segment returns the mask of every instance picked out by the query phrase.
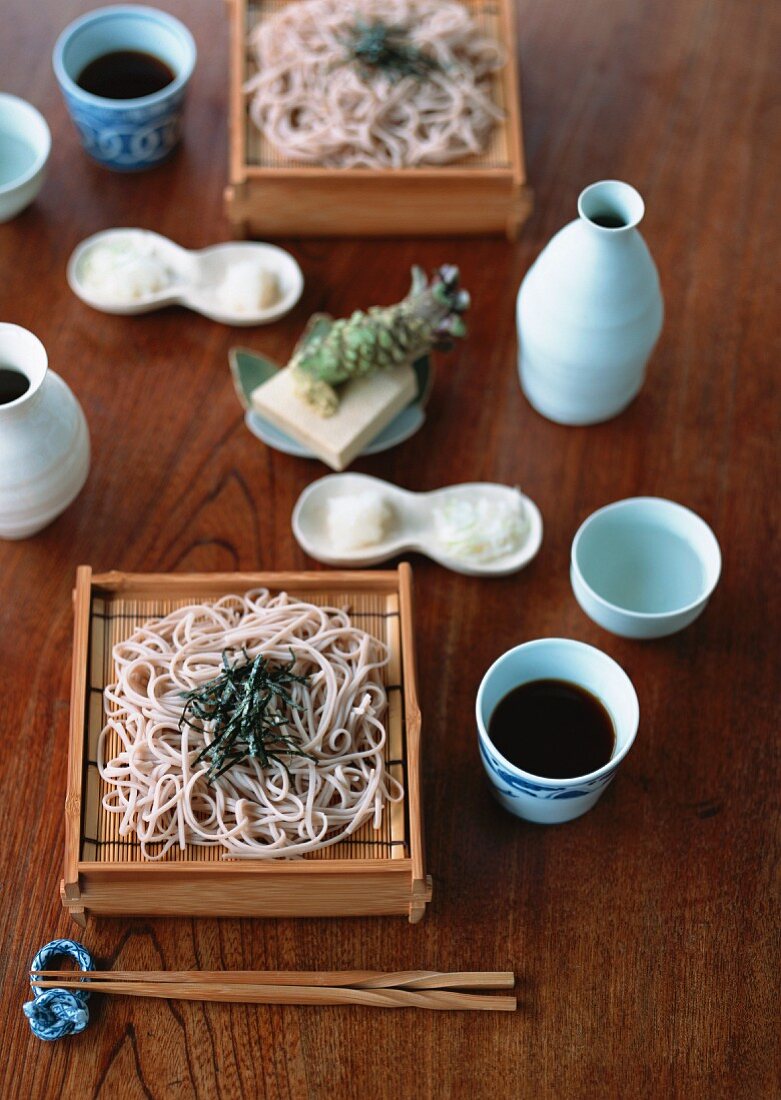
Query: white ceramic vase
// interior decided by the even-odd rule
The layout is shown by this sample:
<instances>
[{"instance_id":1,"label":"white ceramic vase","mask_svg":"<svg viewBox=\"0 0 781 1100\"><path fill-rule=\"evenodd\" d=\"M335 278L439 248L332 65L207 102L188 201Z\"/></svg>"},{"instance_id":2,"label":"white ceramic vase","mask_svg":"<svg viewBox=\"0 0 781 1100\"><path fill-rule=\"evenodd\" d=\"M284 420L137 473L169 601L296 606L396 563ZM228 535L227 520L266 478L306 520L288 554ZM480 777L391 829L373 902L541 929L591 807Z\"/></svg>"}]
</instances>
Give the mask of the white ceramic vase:
<instances>
[{"instance_id":1,"label":"white ceramic vase","mask_svg":"<svg viewBox=\"0 0 781 1100\"><path fill-rule=\"evenodd\" d=\"M26 392L12 400L0 401L0 538L21 539L36 533L48 524L74 500L86 480L90 461L89 433L82 409L67 384L48 367L47 354L41 342L30 332L14 324L0 323L0 367L11 368L25 376L29 384Z\"/></svg>"},{"instance_id":2,"label":"white ceramic vase","mask_svg":"<svg viewBox=\"0 0 781 1100\"><path fill-rule=\"evenodd\" d=\"M600 181L583 190L578 201L579 217L555 235L526 274L517 297L520 384L532 405L544 416L561 424L584 425L607 420L622 411L638 393L644 381L646 364L662 329L663 303L656 266L637 227L644 213L643 199L633 187L618 181Z\"/></svg>"}]
</instances>

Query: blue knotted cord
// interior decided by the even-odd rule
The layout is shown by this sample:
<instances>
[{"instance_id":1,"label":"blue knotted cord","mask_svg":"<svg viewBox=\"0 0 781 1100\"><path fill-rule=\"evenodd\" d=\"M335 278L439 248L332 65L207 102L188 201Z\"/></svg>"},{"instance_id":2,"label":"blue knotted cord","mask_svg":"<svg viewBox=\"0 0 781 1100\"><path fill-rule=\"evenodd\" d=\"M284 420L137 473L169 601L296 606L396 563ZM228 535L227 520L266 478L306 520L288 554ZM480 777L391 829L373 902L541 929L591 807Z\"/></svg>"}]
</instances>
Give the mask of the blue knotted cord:
<instances>
[{"instance_id":1,"label":"blue knotted cord","mask_svg":"<svg viewBox=\"0 0 781 1100\"><path fill-rule=\"evenodd\" d=\"M34 999L23 1004L23 1010L30 1023L31 1030L40 1039L50 1041L81 1032L88 1025L89 1017L87 1002L90 994L87 988L83 991L62 989L41 989L31 984ZM56 958L67 957L73 958L84 973L95 969L92 957L83 945L71 939L56 939L42 947L33 960L31 970L47 970Z\"/></svg>"}]
</instances>

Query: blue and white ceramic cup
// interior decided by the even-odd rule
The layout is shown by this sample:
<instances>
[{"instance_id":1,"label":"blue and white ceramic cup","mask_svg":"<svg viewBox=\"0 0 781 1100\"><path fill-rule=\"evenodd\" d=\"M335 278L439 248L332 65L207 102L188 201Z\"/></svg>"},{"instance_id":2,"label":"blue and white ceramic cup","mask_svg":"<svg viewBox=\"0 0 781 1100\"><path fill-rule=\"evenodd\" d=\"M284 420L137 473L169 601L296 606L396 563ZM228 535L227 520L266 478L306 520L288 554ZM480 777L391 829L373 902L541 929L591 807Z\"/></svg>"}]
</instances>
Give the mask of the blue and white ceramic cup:
<instances>
[{"instance_id":1,"label":"blue and white ceramic cup","mask_svg":"<svg viewBox=\"0 0 781 1100\"><path fill-rule=\"evenodd\" d=\"M518 817L541 824L554 824L569 821L583 814L593 806L611 781L635 739L639 721L639 704L633 685L625 672L613 659L594 647L570 639L546 638L528 642L506 652L488 669L478 691L476 709L480 755L495 797L504 808ZM565 680L585 688L599 699L610 714L615 729L615 745L612 757L603 767L587 775L568 779L549 779L530 774L510 763L491 742L488 732L491 715L502 698L521 684L542 679Z\"/></svg>"},{"instance_id":2,"label":"blue and white ceramic cup","mask_svg":"<svg viewBox=\"0 0 781 1100\"><path fill-rule=\"evenodd\" d=\"M118 5L94 10L75 20L60 35L53 51L53 67L69 111L80 134L85 151L102 165L117 171L135 171L155 166L169 156L179 141L185 92L196 62L197 52L192 35L182 23L167 13L141 5ZM158 92L134 99L109 99L86 92L76 82L86 65L104 54L123 50L131 50L152 54L166 63L174 74L174 80Z\"/></svg>"}]
</instances>

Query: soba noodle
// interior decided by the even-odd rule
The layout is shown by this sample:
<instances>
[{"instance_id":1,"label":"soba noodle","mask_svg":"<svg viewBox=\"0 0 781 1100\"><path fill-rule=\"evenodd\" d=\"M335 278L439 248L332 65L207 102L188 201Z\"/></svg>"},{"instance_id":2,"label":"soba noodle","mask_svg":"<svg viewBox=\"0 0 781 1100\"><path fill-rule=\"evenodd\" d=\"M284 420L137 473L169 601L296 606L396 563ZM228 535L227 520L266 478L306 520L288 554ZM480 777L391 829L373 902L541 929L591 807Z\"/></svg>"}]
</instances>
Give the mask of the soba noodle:
<instances>
[{"instance_id":1,"label":"soba noodle","mask_svg":"<svg viewBox=\"0 0 781 1100\"><path fill-rule=\"evenodd\" d=\"M228 857L298 856L345 839L370 818L379 829L385 803L403 797L401 786L384 768L386 694L378 673L388 658L385 645L351 623L348 613L257 590L243 596L227 595L214 603L189 605L143 625L113 649L117 682L104 690L107 722L99 738L97 759L100 773L109 789L102 800L105 810L121 816L120 836L137 835L145 859L160 859L175 845L223 846ZM299 710L291 710L289 728L311 758L296 756L263 767L249 756L209 784L209 761L195 762L199 753L211 739L209 729L180 728L185 693L219 676L223 651L243 651L252 659L260 652L269 660L287 664L294 653L296 674L307 675L307 682L288 685Z\"/></svg>"},{"instance_id":2,"label":"soba noodle","mask_svg":"<svg viewBox=\"0 0 781 1100\"><path fill-rule=\"evenodd\" d=\"M338 167L403 167L446 163L484 151L494 123L504 115L491 98L491 74L503 64L502 52L495 40L480 32L467 8L454 0L299 0L262 19L250 35L258 72L246 85L251 94L250 115L257 127L281 155L294 161ZM369 76L351 59L347 43L351 29L360 24L403 28L410 44L436 63L423 78L407 75L400 78L378 71Z\"/></svg>"}]
</instances>

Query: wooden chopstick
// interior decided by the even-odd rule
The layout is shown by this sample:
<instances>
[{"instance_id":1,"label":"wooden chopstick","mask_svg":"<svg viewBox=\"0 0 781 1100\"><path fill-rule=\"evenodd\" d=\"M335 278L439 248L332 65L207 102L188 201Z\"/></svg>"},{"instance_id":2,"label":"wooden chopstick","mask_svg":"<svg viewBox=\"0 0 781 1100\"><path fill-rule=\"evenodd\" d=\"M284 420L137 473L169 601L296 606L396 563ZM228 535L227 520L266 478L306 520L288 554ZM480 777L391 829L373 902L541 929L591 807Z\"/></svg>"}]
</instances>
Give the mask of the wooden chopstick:
<instances>
[{"instance_id":1,"label":"wooden chopstick","mask_svg":"<svg viewBox=\"0 0 781 1100\"><path fill-rule=\"evenodd\" d=\"M384 972L378 971L179 971L109 971L84 971L84 979L101 985L107 981L172 983L191 983L237 985L264 985L322 987L348 987L360 989L402 988L422 990L470 988L475 989L492 989L513 988L515 981L513 972L459 972L419 971ZM47 983L55 979L77 980L78 971L70 970L32 970L32 975Z\"/></svg>"},{"instance_id":2,"label":"wooden chopstick","mask_svg":"<svg viewBox=\"0 0 781 1100\"><path fill-rule=\"evenodd\" d=\"M415 990L394 988L366 989L345 987L295 986L272 984L248 984L219 982L135 981L108 980L96 982L72 980L72 970L69 980L35 980L34 985L40 989L57 988L83 991L90 987L102 994L197 1001L289 1005L360 1005L384 1008L412 1007L443 1010L514 1011L517 1006L515 997L478 994L439 990Z\"/></svg>"}]
</instances>

